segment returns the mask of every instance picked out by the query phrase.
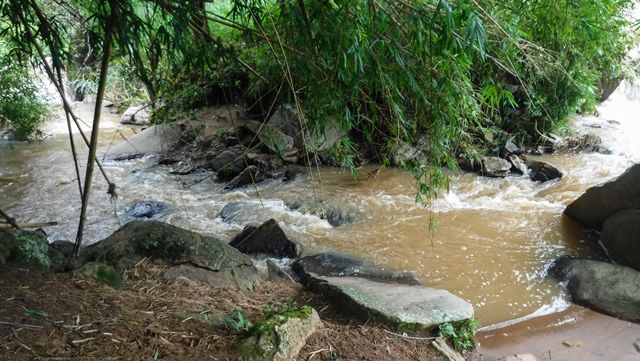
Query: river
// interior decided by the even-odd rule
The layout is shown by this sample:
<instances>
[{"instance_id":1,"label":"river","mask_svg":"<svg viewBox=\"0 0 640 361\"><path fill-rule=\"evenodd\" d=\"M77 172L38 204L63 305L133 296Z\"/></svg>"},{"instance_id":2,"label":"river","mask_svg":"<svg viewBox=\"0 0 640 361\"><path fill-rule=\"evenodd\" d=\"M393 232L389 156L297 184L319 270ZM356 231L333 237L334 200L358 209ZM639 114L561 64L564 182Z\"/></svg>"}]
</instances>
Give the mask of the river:
<instances>
[{"instance_id":1,"label":"river","mask_svg":"<svg viewBox=\"0 0 640 361\"><path fill-rule=\"evenodd\" d=\"M555 281L547 279L546 274L552 262L562 254L592 253L593 245L583 239L581 228L562 214L563 208L588 188L618 175L634 162L640 161L639 123L634 118L640 111L640 102L636 100L634 86L624 84L613 96L598 108L599 116L577 117L572 125L579 132L589 131L600 135L611 154L555 154L535 157L559 167L566 175L558 182L534 183L525 176L492 179L470 174L454 175L452 188L437 200L430 211L415 204L416 187L409 175L397 169L385 168L373 182L356 182L349 173L333 168L322 168L319 173L286 183L276 180L263 183L256 188L227 192L207 172L183 176L173 175L154 158L120 161L104 160L105 170L118 186L118 199L111 199L106 192L107 187L100 173L96 174L85 233L87 242L94 242L104 238L128 220L125 210L138 200L166 201L170 210L159 220L229 240L247 224L256 224L275 217L290 237L301 242L307 254L325 250L333 250L360 256L387 266L414 271L425 285L446 289L471 302L481 325L497 325L560 311L570 306L566 296ZM56 115L42 127L50 136L43 141L28 143L0 142L0 207L22 222L58 221L59 225L46 228L51 240L75 238L80 201L64 118ZM359 210L362 218L348 225L333 227L326 220L291 209L287 205L299 199L309 199L315 195L331 203ZM119 125L117 116L104 111L98 155L102 155L113 145L132 135L134 130ZM77 112L89 123L92 109L90 104L76 104ZM231 202L242 210L223 220L219 213ZM87 151L76 135L83 171ZM438 228L434 233L428 230L430 215L438 220Z\"/></svg>"}]
</instances>

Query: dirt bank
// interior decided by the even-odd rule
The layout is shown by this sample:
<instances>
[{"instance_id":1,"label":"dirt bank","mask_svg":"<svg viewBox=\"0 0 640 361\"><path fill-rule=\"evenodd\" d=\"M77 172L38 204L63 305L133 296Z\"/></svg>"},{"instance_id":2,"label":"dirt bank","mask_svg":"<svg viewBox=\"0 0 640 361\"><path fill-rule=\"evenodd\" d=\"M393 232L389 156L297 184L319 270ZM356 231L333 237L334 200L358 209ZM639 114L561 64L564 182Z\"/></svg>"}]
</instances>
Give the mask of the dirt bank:
<instances>
[{"instance_id":1,"label":"dirt bank","mask_svg":"<svg viewBox=\"0 0 640 361\"><path fill-rule=\"evenodd\" d=\"M260 319L264 307L270 302L285 302L293 300L311 305L318 310L324 323L323 328L312 337L300 354L299 360L443 360L426 341L398 338L379 325L361 324L353 322L329 306L326 301L304 292L300 287L291 283L267 282L257 286L252 294L215 289L185 280L170 282L162 280L162 266L142 264L128 272L123 290L116 290L89 280L79 279L67 274L53 274L0 265L0 360L54 359L59 360L148 360L155 359L178 360L238 360L239 356L230 347L239 338L223 328L214 328L194 320L176 316L176 312L199 312L222 313L240 309L252 320Z\"/></svg>"},{"instance_id":2,"label":"dirt bank","mask_svg":"<svg viewBox=\"0 0 640 361\"><path fill-rule=\"evenodd\" d=\"M640 352L634 345L640 338L640 325L624 321L592 311L575 305L562 312L536 318L503 328L479 332L477 336L477 341L479 345L477 352L477 360L492 361L506 355L528 353L535 355L539 360L568 361L635 361L640 360Z\"/></svg>"}]
</instances>

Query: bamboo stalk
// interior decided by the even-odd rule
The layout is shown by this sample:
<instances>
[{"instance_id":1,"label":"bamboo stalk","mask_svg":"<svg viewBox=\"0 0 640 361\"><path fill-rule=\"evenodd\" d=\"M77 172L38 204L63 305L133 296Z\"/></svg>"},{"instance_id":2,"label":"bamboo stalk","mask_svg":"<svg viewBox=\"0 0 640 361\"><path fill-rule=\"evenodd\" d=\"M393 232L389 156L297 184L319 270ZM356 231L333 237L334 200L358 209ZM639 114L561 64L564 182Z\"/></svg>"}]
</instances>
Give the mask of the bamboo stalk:
<instances>
[{"instance_id":1,"label":"bamboo stalk","mask_svg":"<svg viewBox=\"0 0 640 361\"><path fill-rule=\"evenodd\" d=\"M111 13L106 25L102 59L94 113L90 143L82 196L82 201L79 225L74 247L74 256L78 258L83 238L83 234L92 183L93 172L96 159L96 152L98 144L98 138L102 104L105 90L113 38L114 22L116 18L116 8L113 1L109 1Z\"/></svg>"}]
</instances>

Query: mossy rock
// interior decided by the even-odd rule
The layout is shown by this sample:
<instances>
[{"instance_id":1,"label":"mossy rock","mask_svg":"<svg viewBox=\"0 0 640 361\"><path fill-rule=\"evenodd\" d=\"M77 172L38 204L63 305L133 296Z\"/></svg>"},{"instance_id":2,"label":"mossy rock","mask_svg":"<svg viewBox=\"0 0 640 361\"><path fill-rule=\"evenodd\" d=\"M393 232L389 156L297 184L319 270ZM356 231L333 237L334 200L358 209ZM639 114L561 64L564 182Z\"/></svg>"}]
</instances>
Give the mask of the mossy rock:
<instances>
[{"instance_id":1,"label":"mossy rock","mask_svg":"<svg viewBox=\"0 0 640 361\"><path fill-rule=\"evenodd\" d=\"M270 313L266 319L255 324L249 332L247 337L239 341L234 345L234 349L242 355L245 360L252 361L284 361L294 360L305 344L307 339L314 333L321 323L317 312L309 306L305 306L298 308L287 308L274 313Z\"/></svg>"},{"instance_id":2,"label":"mossy rock","mask_svg":"<svg viewBox=\"0 0 640 361\"><path fill-rule=\"evenodd\" d=\"M188 265L201 269L211 271L211 274L230 275L240 289L248 289L259 277L251 259L226 243L213 237L206 236L164 223L155 221L142 221L136 220L126 224L107 238L93 245L87 247L81 252L85 261L98 261L112 266L116 271L121 272L134 266L137 262L146 257L164 262L171 265Z\"/></svg>"},{"instance_id":3,"label":"mossy rock","mask_svg":"<svg viewBox=\"0 0 640 361\"><path fill-rule=\"evenodd\" d=\"M93 279L98 282L109 286L115 289L122 289L124 284L122 277L112 266L99 262L89 262L73 273L77 276L84 277Z\"/></svg>"},{"instance_id":4,"label":"mossy rock","mask_svg":"<svg viewBox=\"0 0 640 361\"><path fill-rule=\"evenodd\" d=\"M51 265L51 261L49 257L49 247L45 233L40 231L31 231L12 229L0 229L0 264L9 263L16 263L21 264L42 266L47 268Z\"/></svg>"}]
</instances>

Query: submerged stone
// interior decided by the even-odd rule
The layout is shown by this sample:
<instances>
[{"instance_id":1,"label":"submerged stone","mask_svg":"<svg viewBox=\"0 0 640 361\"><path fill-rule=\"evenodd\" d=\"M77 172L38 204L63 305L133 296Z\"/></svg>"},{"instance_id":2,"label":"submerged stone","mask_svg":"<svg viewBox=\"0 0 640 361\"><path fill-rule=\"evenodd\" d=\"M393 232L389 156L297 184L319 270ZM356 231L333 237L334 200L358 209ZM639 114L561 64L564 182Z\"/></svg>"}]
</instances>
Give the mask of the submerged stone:
<instances>
[{"instance_id":1,"label":"submerged stone","mask_svg":"<svg viewBox=\"0 0 640 361\"><path fill-rule=\"evenodd\" d=\"M167 206L164 202L154 201L141 201L132 205L126 212L127 215L133 218L144 218L148 219L158 217L166 210Z\"/></svg>"},{"instance_id":2,"label":"submerged stone","mask_svg":"<svg viewBox=\"0 0 640 361\"><path fill-rule=\"evenodd\" d=\"M530 170L529 176L531 180L539 182L544 182L552 180L561 178L563 175L563 173L555 167L549 164L544 162L536 161L531 160L526 162L526 165Z\"/></svg>"}]
</instances>

